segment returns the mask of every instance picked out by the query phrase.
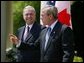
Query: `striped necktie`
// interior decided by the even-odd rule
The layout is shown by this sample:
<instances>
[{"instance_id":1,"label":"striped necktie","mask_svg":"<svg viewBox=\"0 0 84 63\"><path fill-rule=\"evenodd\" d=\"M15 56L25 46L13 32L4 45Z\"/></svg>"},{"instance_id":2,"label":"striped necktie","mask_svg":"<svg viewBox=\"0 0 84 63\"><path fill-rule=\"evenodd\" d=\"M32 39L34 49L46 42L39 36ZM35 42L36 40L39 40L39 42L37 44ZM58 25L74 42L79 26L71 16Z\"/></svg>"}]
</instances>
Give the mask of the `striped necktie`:
<instances>
[{"instance_id":1,"label":"striped necktie","mask_svg":"<svg viewBox=\"0 0 84 63\"><path fill-rule=\"evenodd\" d=\"M28 35L29 31L29 27L28 25L25 29L24 37L24 41L25 41Z\"/></svg>"}]
</instances>

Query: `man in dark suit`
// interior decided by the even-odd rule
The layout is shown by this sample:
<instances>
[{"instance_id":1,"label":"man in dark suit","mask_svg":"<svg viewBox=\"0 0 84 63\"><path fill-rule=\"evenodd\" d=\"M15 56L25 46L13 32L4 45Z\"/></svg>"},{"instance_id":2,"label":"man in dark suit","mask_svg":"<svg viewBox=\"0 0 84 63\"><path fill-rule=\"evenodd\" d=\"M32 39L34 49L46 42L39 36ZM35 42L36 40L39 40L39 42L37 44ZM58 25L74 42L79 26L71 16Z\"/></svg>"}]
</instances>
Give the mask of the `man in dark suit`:
<instances>
[{"instance_id":1,"label":"man in dark suit","mask_svg":"<svg viewBox=\"0 0 84 63\"><path fill-rule=\"evenodd\" d=\"M41 52L41 62L72 62L73 60L74 52L73 48L73 44L74 40L73 42L73 36L71 28L65 25L63 25L59 22L57 18L57 14L58 12L56 7L52 6L46 6L42 9L41 16L41 17L43 24L49 26L43 30L42 31L38 40L36 41L40 42Z\"/></svg>"},{"instance_id":2,"label":"man in dark suit","mask_svg":"<svg viewBox=\"0 0 84 63\"><path fill-rule=\"evenodd\" d=\"M12 34L10 34L10 40L16 45L17 49L18 54L17 52L18 60L16 61L21 62L39 62L40 58L40 48L39 50L40 47L39 46L35 46L35 42L36 40L39 36L40 32L42 28L41 29L41 25L40 25L35 22L36 14L35 9L31 6L26 6L23 11L23 17L26 23L26 25L18 29L17 36L16 36Z\"/></svg>"},{"instance_id":3,"label":"man in dark suit","mask_svg":"<svg viewBox=\"0 0 84 63\"><path fill-rule=\"evenodd\" d=\"M84 19L83 21L84 16L83 18L83 11L84 13L83 8L83 1L78 1L74 2L71 6L71 10L72 22L73 30L75 42L75 51L77 51L76 55L82 57L83 59L83 45L84 39L83 41L84 37L83 39L83 32L84 34L83 30L83 26L84 24L83 23Z\"/></svg>"}]
</instances>

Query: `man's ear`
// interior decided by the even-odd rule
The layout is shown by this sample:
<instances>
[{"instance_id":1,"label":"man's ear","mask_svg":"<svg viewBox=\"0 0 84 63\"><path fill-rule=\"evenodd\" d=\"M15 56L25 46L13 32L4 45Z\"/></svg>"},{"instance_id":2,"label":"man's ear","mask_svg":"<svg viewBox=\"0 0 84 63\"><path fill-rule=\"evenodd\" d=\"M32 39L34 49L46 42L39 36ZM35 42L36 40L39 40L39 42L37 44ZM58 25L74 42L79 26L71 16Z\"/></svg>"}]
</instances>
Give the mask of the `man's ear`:
<instances>
[{"instance_id":1,"label":"man's ear","mask_svg":"<svg viewBox=\"0 0 84 63\"><path fill-rule=\"evenodd\" d=\"M49 15L49 19L52 20L53 16L51 15Z\"/></svg>"}]
</instances>

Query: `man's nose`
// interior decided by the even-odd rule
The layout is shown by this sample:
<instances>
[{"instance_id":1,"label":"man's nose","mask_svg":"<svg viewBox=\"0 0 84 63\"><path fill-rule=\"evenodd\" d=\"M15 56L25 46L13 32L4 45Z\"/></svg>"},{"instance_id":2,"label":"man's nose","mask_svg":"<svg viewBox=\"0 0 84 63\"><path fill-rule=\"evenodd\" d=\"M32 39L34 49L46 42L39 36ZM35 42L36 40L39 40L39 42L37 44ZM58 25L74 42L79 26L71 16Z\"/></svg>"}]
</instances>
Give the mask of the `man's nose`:
<instances>
[{"instance_id":1,"label":"man's nose","mask_svg":"<svg viewBox=\"0 0 84 63\"><path fill-rule=\"evenodd\" d=\"M31 15L26 16L29 17L31 17Z\"/></svg>"}]
</instances>

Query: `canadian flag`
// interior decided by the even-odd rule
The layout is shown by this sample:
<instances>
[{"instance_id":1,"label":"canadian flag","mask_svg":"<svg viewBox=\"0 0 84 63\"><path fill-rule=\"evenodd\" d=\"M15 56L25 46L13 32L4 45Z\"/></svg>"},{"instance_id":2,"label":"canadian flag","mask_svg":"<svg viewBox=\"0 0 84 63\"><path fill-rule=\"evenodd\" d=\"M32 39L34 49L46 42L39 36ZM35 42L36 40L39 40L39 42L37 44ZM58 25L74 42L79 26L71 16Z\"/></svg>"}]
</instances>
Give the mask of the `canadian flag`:
<instances>
[{"instance_id":1,"label":"canadian flag","mask_svg":"<svg viewBox=\"0 0 84 63\"><path fill-rule=\"evenodd\" d=\"M72 28L71 18L71 14L70 9L71 11L70 5L70 1L41 1L41 10L44 6L48 5L52 5L57 7L58 11L58 17L59 21L63 24L65 24ZM41 20L40 19L40 23L43 24Z\"/></svg>"},{"instance_id":2,"label":"canadian flag","mask_svg":"<svg viewBox=\"0 0 84 63\"><path fill-rule=\"evenodd\" d=\"M59 21L63 24L65 24L71 27L72 28L71 18L71 14L70 9L71 11L70 2L71 1L56 1L55 6L57 7L58 11L58 17Z\"/></svg>"}]
</instances>

